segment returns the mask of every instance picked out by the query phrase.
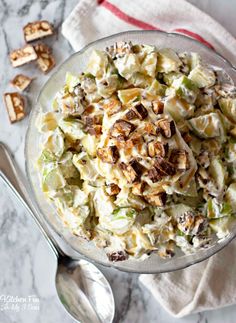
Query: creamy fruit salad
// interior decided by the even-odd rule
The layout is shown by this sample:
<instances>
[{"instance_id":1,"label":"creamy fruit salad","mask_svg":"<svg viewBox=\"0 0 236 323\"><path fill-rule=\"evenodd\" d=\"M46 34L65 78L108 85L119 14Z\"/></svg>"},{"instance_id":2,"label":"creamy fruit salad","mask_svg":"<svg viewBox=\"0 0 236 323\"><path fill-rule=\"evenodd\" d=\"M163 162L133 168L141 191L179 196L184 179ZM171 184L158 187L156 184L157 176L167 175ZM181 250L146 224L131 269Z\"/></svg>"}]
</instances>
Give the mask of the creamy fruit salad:
<instances>
[{"instance_id":1,"label":"creamy fruit salad","mask_svg":"<svg viewBox=\"0 0 236 323\"><path fill-rule=\"evenodd\" d=\"M93 241L97 246L104 249L111 261L125 260L129 257L144 258L152 253L156 253L161 257L172 257L179 248L185 253L191 253L209 246L215 241L228 235L235 218L236 208L236 89L231 83L222 83L218 77L219 69L206 65L197 53L177 53L171 49L158 49L154 46L121 42L103 50L94 50L83 73L75 76L67 72L65 84L55 97L50 111L39 115L37 126L42 135L41 150L37 165L39 171L42 190L55 206L59 215L64 223L74 234Z\"/></svg>"}]
</instances>

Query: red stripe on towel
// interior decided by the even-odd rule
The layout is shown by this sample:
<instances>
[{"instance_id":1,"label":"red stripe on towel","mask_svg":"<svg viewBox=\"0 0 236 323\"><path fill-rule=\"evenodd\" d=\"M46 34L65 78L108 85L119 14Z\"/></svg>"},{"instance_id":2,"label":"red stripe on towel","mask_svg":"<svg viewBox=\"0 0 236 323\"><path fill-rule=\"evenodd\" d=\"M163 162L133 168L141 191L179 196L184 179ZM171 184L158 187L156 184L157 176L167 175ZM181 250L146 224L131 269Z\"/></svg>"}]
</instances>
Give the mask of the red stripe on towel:
<instances>
[{"instance_id":1,"label":"red stripe on towel","mask_svg":"<svg viewBox=\"0 0 236 323\"><path fill-rule=\"evenodd\" d=\"M121 10L117 7L106 0L97 0L98 4L102 6L108 10L116 16L122 20L139 28L145 30L157 30L161 31L163 30L159 28L155 26L154 26L130 16ZM213 45L212 45L206 40L201 36L198 34L183 28L178 28L172 31L180 34L181 33L197 40L212 49L214 49Z\"/></svg>"},{"instance_id":2,"label":"red stripe on towel","mask_svg":"<svg viewBox=\"0 0 236 323\"><path fill-rule=\"evenodd\" d=\"M98 4L102 5L104 7L111 12L116 16L122 20L139 28L146 30L161 30L161 29L142 21L128 15L117 7L109 2L105 0L98 0Z\"/></svg>"},{"instance_id":3,"label":"red stripe on towel","mask_svg":"<svg viewBox=\"0 0 236 323\"><path fill-rule=\"evenodd\" d=\"M214 49L213 45L212 45L201 36L200 35L188 30L180 28L173 30L173 32L181 33L191 37L197 40L210 48L214 50Z\"/></svg>"}]
</instances>

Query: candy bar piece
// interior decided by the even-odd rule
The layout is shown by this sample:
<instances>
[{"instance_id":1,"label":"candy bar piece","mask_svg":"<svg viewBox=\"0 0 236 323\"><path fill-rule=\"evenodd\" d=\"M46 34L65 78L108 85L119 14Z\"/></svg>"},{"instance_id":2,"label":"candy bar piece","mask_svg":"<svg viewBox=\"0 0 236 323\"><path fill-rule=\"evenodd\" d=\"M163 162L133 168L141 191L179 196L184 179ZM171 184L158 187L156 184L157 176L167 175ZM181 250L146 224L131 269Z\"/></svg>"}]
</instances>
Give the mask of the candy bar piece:
<instances>
[{"instance_id":1,"label":"candy bar piece","mask_svg":"<svg viewBox=\"0 0 236 323\"><path fill-rule=\"evenodd\" d=\"M156 122L157 128L157 135L160 132L163 136L167 138L171 138L176 132L175 125L173 120L169 121L163 118L164 119L161 119Z\"/></svg>"},{"instance_id":2,"label":"candy bar piece","mask_svg":"<svg viewBox=\"0 0 236 323\"><path fill-rule=\"evenodd\" d=\"M152 141L150 142L149 142L147 147L148 149L148 154L151 158L152 157L158 156L165 157L168 152L168 143L164 143Z\"/></svg>"},{"instance_id":3,"label":"candy bar piece","mask_svg":"<svg viewBox=\"0 0 236 323\"><path fill-rule=\"evenodd\" d=\"M17 67L28 63L37 59L37 54L33 46L31 45L26 45L25 47L15 50L10 53L10 60L13 67Z\"/></svg>"},{"instance_id":4,"label":"candy bar piece","mask_svg":"<svg viewBox=\"0 0 236 323\"><path fill-rule=\"evenodd\" d=\"M139 182L141 183L136 182L138 183L133 183L132 188L132 193L135 195L142 195L146 184L145 182Z\"/></svg>"},{"instance_id":5,"label":"candy bar piece","mask_svg":"<svg viewBox=\"0 0 236 323\"><path fill-rule=\"evenodd\" d=\"M119 158L119 152L116 146L109 146L111 147L98 148L97 151L97 156L105 163L115 164Z\"/></svg>"},{"instance_id":6,"label":"candy bar piece","mask_svg":"<svg viewBox=\"0 0 236 323\"><path fill-rule=\"evenodd\" d=\"M189 165L188 154L185 150L181 149L173 149L171 152L170 156L169 161L176 166L177 169L181 170L185 170L189 168Z\"/></svg>"},{"instance_id":7,"label":"candy bar piece","mask_svg":"<svg viewBox=\"0 0 236 323\"><path fill-rule=\"evenodd\" d=\"M161 193L153 194L152 194L145 196L145 198L148 202L149 203L154 206L161 207L165 205L166 203L167 198L167 194L164 192L159 192Z\"/></svg>"},{"instance_id":8,"label":"candy bar piece","mask_svg":"<svg viewBox=\"0 0 236 323\"><path fill-rule=\"evenodd\" d=\"M34 46L36 52L38 56L37 63L39 67L45 74L49 72L55 65L55 60L53 56L52 57L52 52L50 48L46 45L41 43Z\"/></svg>"},{"instance_id":9,"label":"candy bar piece","mask_svg":"<svg viewBox=\"0 0 236 323\"><path fill-rule=\"evenodd\" d=\"M153 183L155 183L161 180L165 175L165 173L163 173L160 169L153 167L148 171L148 176Z\"/></svg>"},{"instance_id":10,"label":"candy bar piece","mask_svg":"<svg viewBox=\"0 0 236 323\"><path fill-rule=\"evenodd\" d=\"M119 140L124 140L128 138L130 134L134 129L135 128L133 124L124 120L120 119L116 121L113 126L110 133L113 138L117 138Z\"/></svg>"},{"instance_id":11,"label":"candy bar piece","mask_svg":"<svg viewBox=\"0 0 236 323\"><path fill-rule=\"evenodd\" d=\"M24 109L25 105L23 96L16 92L12 92L14 93L5 93L4 95L4 99L7 110L11 124L12 123L22 120L25 116L25 112Z\"/></svg>"},{"instance_id":12,"label":"candy bar piece","mask_svg":"<svg viewBox=\"0 0 236 323\"><path fill-rule=\"evenodd\" d=\"M173 164L172 164L163 158L158 156L157 158L156 156L156 160L154 164L155 168L162 172L166 175L170 175L171 176L175 175L176 171L176 169Z\"/></svg>"},{"instance_id":13,"label":"candy bar piece","mask_svg":"<svg viewBox=\"0 0 236 323\"><path fill-rule=\"evenodd\" d=\"M138 116L140 120L142 120L146 118L148 116L148 112L146 108L141 104L137 105L136 104L135 109L136 113Z\"/></svg>"},{"instance_id":14,"label":"candy bar piece","mask_svg":"<svg viewBox=\"0 0 236 323\"><path fill-rule=\"evenodd\" d=\"M27 24L23 29L25 40L27 42L31 42L48 36L53 35L54 32L53 27L48 21L44 20L40 21L37 21L30 23Z\"/></svg>"},{"instance_id":15,"label":"candy bar piece","mask_svg":"<svg viewBox=\"0 0 236 323\"><path fill-rule=\"evenodd\" d=\"M115 251L111 253L108 253L107 256L110 261L114 262L127 260L128 256L128 255L125 251L121 250L122 251Z\"/></svg>"},{"instance_id":16,"label":"candy bar piece","mask_svg":"<svg viewBox=\"0 0 236 323\"><path fill-rule=\"evenodd\" d=\"M124 162L120 163L120 168L122 169L123 173L124 174L126 178L129 183L133 183L138 180L139 180L143 172L144 168L140 163L135 160L131 160L129 164L125 164Z\"/></svg>"},{"instance_id":17,"label":"candy bar piece","mask_svg":"<svg viewBox=\"0 0 236 323\"><path fill-rule=\"evenodd\" d=\"M137 118L138 117L134 110L133 109L129 109L125 115L127 119L127 120L131 120Z\"/></svg>"},{"instance_id":18,"label":"candy bar piece","mask_svg":"<svg viewBox=\"0 0 236 323\"><path fill-rule=\"evenodd\" d=\"M154 101L152 104L152 108L154 113L157 114L162 114L164 109L164 105L163 102L162 102L158 100L159 101Z\"/></svg>"},{"instance_id":19,"label":"candy bar piece","mask_svg":"<svg viewBox=\"0 0 236 323\"><path fill-rule=\"evenodd\" d=\"M28 76L21 74L19 74L14 77L14 78L10 83L20 91L24 91L31 83L33 79L28 77Z\"/></svg>"}]
</instances>

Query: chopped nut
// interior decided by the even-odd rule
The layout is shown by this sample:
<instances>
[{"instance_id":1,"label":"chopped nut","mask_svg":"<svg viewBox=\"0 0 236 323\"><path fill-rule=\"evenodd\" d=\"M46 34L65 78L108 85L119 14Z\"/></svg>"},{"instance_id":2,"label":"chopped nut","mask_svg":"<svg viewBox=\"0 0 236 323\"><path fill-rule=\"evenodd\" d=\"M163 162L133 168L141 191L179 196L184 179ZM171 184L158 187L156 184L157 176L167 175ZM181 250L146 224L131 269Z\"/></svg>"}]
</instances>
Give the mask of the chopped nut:
<instances>
[{"instance_id":1,"label":"chopped nut","mask_svg":"<svg viewBox=\"0 0 236 323\"><path fill-rule=\"evenodd\" d=\"M152 108L154 113L157 114L162 114L164 109L164 103L159 100L157 101L152 102Z\"/></svg>"},{"instance_id":2,"label":"chopped nut","mask_svg":"<svg viewBox=\"0 0 236 323\"><path fill-rule=\"evenodd\" d=\"M144 168L140 163L135 160L132 160L128 165L122 162L121 164L120 162L120 167L122 170L126 178L129 183L132 183L140 179L141 176L144 170Z\"/></svg>"},{"instance_id":3,"label":"chopped nut","mask_svg":"<svg viewBox=\"0 0 236 323\"><path fill-rule=\"evenodd\" d=\"M31 45L26 45L25 47L15 50L10 53L10 60L13 67L16 67L21 66L37 59L37 54L33 46Z\"/></svg>"},{"instance_id":4,"label":"chopped nut","mask_svg":"<svg viewBox=\"0 0 236 323\"><path fill-rule=\"evenodd\" d=\"M25 106L24 99L19 93L15 92L11 93L5 93L4 95L4 99L7 110L9 117L11 123L13 123L22 120L25 116L25 110L24 112Z\"/></svg>"},{"instance_id":5,"label":"chopped nut","mask_svg":"<svg viewBox=\"0 0 236 323\"><path fill-rule=\"evenodd\" d=\"M164 119L161 119L156 122L157 128L157 133L159 133L160 132L163 136L167 138L171 138L176 132L175 124L173 120L169 121L168 120L163 118Z\"/></svg>"},{"instance_id":6,"label":"chopped nut","mask_svg":"<svg viewBox=\"0 0 236 323\"><path fill-rule=\"evenodd\" d=\"M41 43L38 44L34 46L36 52L38 56L37 61L37 63L39 67L45 74L49 72L55 65L55 60L52 54L51 54L52 52L50 48L46 45Z\"/></svg>"},{"instance_id":7,"label":"chopped nut","mask_svg":"<svg viewBox=\"0 0 236 323\"><path fill-rule=\"evenodd\" d=\"M153 183L155 183L161 180L166 174L161 171L160 169L153 167L148 171L148 176Z\"/></svg>"},{"instance_id":8,"label":"chopped nut","mask_svg":"<svg viewBox=\"0 0 236 323\"><path fill-rule=\"evenodd\" d=\"M114 251L116 252L108 253L107 255L109 260L113 262L122 261L126 260L128 257L127 253L124 251Z\"/></svg>"},{"instance_id":9,"label":"chopped nut","mask_svg":"<svg viewBox=\"0 0 236 323\"><path fill-rule=\"evenodd\" d=\"M108 185L107 185L105 189L108 195L111 196L119 194L120 190L119 186L113 183Z\"/></svg>"},{"instance_id":10,"label":"chopped nut","mask_svg":"<svg viewBox=\"0 0 236 323\"><path fill-rule=\"evenodd\" d=\"M148 155L151 157L159 156L164 157L167 155L168 151L168 143L164 143L166 144L156 141L152 141L148 143Z\"/></svg>"},{"instance_id":11,"label":"chopped nut","mask_svg":"<svg viewBox=\"0 0 236 323\"><path fill-rule=\"evenodd\" d=\"M26 76L22 74L19 74L14 77L14 78L10 83L20 91L24 91L31 83L33 79L28 77L29 76Z\"/></svg>"},{"instance_id":12,"label":"chopped nut","mask_svg":"<svg viewBox=\"0 0 236 323\"><path fill-rule=\"evenodd\" d=\"M174 164L177 169L180 170L185 170L189 168L189 165L188 154L185 150L181 149L172 149L169 160L172 164Z\"/></svg>"},{"instance_id":13,"label":"chopped nut","mask_svg":"<svg viewBox=\"0 0 236 323\"><path fill-rule=\"evenodd\" d=\"M134 110L133 109L129 109L127 113L125 115L128 120L130 120L134 119L138 117Z\"/></svg>"},{"instance_id":14,"label":"chopped nut","mask_svg":"<svg viewBox=\"0 0 236 323\"><path fill-rule=\"evenodd\" d=\"M159 193L147 195L146 194L145 198L149 204L153 205L154 206L161 207L165 205L166 203L167 198L167 194L165 192L161 192Z\"/></svg>"},{"instance_id":15,"label":"chopped nut","mask_svg":"<svg viewBox=\"0 0 236 323\"><path fill-rule=\"evenodd\" d=\"M128 138L130 134L134 129L135 128L133 124L127 121L120 119L116 121L113 126L110 133L112 137L116 138L119 140L124 140Z\"/></svg>"},{"instance_id":16,"label":"chopped nut","mask_svg":"<svg viewBox=\"0 0 236 323\"><path fill-rule=\"evenodd\" d=\"M26 43L27 42L31 42L44 37L48 36L53 35L54 32L53 27L48 21L44 20L40 21L37 21L30 23L23 27L23 30Z\"/></svg>"},{"instance_id":17,"label":"chopped nut","mask_svg":"<svg viewBox=\"0 0 236 323\"><path fill-rule=\"evenodd\" d=\"M134 107L134 108L137 115L140 120L144 120L148 115L148 111L147 110L142 104L139 104Z\"/></svg>"},{"instance_id":18,"label":"chopped nut","mask_svg":"<svg viewBox=\"0 0 236 323\"><path fill-rule=\"evenodd\" d=\"M176 173L176 169L173 164L172 164L166 160L161 157L156 157L156 160L154 164L155 167L166 175L168 175L172 176Z\"/></svg>"},{"instance_id":19,"label":"chopped nut","mask_svg":"<svg viewBox=\"0 0 236 323\"><path fill-rule=\"evenodd\" d=\"M132 189L132 193L135 195L142 195L143 192L145 188L146 184L145 182L142 182L138 183L133 183Z\"/></svg>"},{"instance_id":20,"label":"chopped nut","mask_svg":"<svg viewBox=\"0 0 236 323\"><path fill-rule=\"evenodd\" d=\"M119 152L116 146L109 146L111 147L98 148L97 151L97 155L103 162L112 164L116 163L119 158Z\"/></svg>"}]
</instances>

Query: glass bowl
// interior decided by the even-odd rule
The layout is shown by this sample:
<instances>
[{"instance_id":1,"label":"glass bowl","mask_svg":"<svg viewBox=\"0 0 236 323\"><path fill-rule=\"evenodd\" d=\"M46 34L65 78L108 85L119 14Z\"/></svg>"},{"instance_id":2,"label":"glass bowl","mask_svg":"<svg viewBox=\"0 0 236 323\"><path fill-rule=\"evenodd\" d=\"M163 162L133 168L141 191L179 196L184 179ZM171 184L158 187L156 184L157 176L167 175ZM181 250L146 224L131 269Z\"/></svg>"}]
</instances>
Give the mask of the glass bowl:
<instances>
[{"instance_id":1,"label":"glass bowl","mask_svg":"<svg viewBox=\"0 0 236 323\"><path fill-rule=\"evenodd\" d=\"M191 265L206 259L222 249L236 236L236 227L232 228L231 233L224 239L217 241L213 245L206 249L196 251L194 254L185 255L181 253L177 253L172 259L163 259L153 253L149 258L142 260L129 259L124 261L113 263L108 260L104 251L96 247L92 242L88 242L72 234L62 223L53 206L46 199L40 188L39 179L35 166L36 159L39 155L39 145L40 135L37 130L35 125L36 119L40 109L47 111L52 103L52 100L57 91L64 85L66 71L74 74L78 74L83 71L90 55L93 49L104 49L118 41L131 41L134 43L154 44L157 48L169 47L178 52L188 51L198 52L206 63L219 67L225 70L227 77L236 84L236 71L229 62L212 50L206 47L200 43L185 36L157 31L129 31L110 36L91 43L78 52L69 57L56 71L49 79L43 87L40 92L35 105L32 110L30 116L29 125L26 136L25 153L27 178L30 184L31 195L42 215L46 221L57 234L75 251L78 256L103 265L116 268L123 271L138 273L159 273L172 271L185 268Z\"/></svg>"}]
</instances>

